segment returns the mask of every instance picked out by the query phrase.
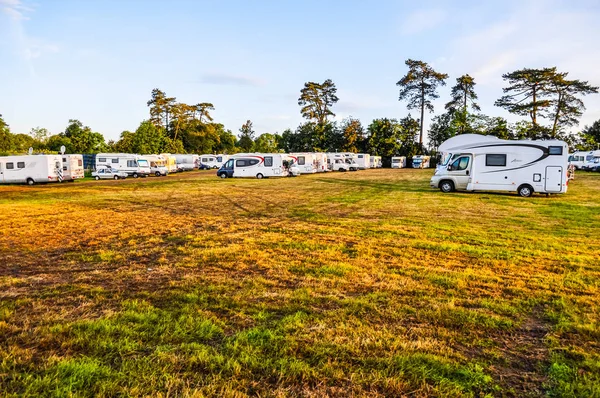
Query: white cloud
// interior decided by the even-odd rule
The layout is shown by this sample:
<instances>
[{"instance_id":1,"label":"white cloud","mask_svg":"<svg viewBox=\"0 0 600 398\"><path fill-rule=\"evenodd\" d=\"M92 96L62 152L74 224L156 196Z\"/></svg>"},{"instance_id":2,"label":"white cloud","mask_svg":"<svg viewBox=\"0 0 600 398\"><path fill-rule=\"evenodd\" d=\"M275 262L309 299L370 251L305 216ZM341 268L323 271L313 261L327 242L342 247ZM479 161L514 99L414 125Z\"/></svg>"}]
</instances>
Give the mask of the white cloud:
<instances>
[{"instance_id":1,"label":"white cloud","mask_svg":"<svg viewBox=\"0 0 600 398\"><path fill-rule=\"evenodd\" d=\"M0 6L3 12L4 13L14 20L20 21L30 19L24 15L27 12L31 12L33 9L25 5L22 1L18 0L0 0Z\"/></svg>"},{"instance_id":2,"label":"white cloud","mask_svg":"<svg viewBox=\"0 0 600 398\"><path fill-rule=\"evenodd\" d=\"M424 9L418 10L410 14L401 22L400 33L407 36L418 34L435 28L441 24L446 18L446 14L444 10L440 8L433 9Z\"/></svg>"}]
</instances>

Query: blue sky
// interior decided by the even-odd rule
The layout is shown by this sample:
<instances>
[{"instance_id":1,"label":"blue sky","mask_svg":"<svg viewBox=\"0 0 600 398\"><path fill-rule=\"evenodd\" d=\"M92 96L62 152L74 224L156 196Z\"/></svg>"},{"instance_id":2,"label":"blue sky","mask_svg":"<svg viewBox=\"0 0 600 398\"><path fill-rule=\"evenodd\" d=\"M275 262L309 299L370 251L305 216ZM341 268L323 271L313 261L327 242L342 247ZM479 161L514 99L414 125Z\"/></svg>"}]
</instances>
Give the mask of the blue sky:
<instances>
[{"instance_id":1,"label":"blue sky","mask_svg":"<svg viewBox=\"0 0 600 398\"><path fill-rule=\"evenodd\" d=\"M27 132L35 126L47 127L53 134L63 131L69 119L75 117L110 139L117 139L122 130L133 130L149 115L146 103L153 88L158 87L185 103L212 102L216 108L212 116L235 133L248 118L253 121L257 134L294 128L302 121L297 100L304 82L331 79L337 84L340 101L333 109L337 120L352 115L367 125L374 117L402 117L409 113L398 99L397 81L407 72L403 62L408 58L421 59L450 75L448 86L441 89L435 113L441 113L455 78L467 72L475 78L483 113L518 120L492 104L502 93L502 74L523 67L557 66L574 77L600 86L600 53L597 42L600 35L600 2L596 1L405 1L255 1L53 0L0 0L0 111L14 132ZM587 109L580 127L600 118L600 95L585 98Z\"/></svg>"}]
</instances>

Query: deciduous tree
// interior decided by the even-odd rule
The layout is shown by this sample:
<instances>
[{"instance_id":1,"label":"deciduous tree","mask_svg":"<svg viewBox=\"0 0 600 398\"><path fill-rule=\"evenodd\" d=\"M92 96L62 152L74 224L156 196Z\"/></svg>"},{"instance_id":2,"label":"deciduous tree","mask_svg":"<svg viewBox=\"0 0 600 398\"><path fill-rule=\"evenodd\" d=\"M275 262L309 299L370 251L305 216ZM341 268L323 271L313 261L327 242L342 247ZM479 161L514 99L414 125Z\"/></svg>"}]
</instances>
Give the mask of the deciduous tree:
<instances>
[{"instance_id":1,"label":"deciduous tree","mask_svg":"<svg viewBox=\"0 0 600 398\"><path fill-rule=\"evenodd\" d=\"M255 131L254 133L252 122L248 119L247 122L243 124L239 131L240 131L240 137L238 141L237 145L242 152L252 152L254 145L254 137Z\"/></svg>"},{"instance_id":2,"label":"deciduous tree","mask_svg":"<svg viewBox=\"0 0 600 398\"><path fill-rule=\"evenodd\" d=\"M343 120L340 127L342 134L342 142L341 149L345 152L350 152L357 153L364 139L365 132L360 120L350 117Z\"/></svg>"},{"instance_id":3,"label":"deciduous tree","mask_svg":"<svg viewBox=\"0 0 600 398\"><path fill-rule=\"evenodd\" d=\"M337 88L330 78L321 83L309 82L305 83L304 87L301 91L301 95L298 101L298 105L302 106L301 111L302 116L319 124L325 124L329 116L336 116L330 109L339 100L336 94Z\"/></svg>"},{"instance_id":4,"label":"deciduous tree","mask_svg":"<svg viewBox=\"0 0 600 398\"><path fill-rule=\"evenodd\" d=\"M265 153L275 153L279 151L279 141L281 137L277 134L263 133L255 140L254 145L254 150L258 152Z\"/></svg>"}]
</instances>

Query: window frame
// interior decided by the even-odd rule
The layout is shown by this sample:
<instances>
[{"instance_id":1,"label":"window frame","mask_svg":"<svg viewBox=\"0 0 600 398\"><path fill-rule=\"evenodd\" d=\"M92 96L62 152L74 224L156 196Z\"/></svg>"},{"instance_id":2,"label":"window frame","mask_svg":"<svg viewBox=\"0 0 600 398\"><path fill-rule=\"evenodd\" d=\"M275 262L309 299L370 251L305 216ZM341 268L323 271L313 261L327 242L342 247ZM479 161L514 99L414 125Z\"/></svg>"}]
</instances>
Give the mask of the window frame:
<instances>
[{"instance_id":1,"label":"window frame","mask_svg":"<svg viewBox=\"0 0 600 398\"><path fill-rule=\"evenodd\" d=\"M507 154L486 154L485 163L486 167L506 167L507 163L508 163ZM503 157L504 162L502 163L504 164L490 164L490 157Z\"/></svg>"},{"instance_id":2,"label":"window frame","mask_svg":"<svg viewBox=\"0 0 600 398\"><path fill-rule=\"evenodd\" d=\"M549 146L548 149L548 154L552 156L562 156L563 154L563 146ZM559 150L559 153L553 153L553 151L556 152L556 150Z\"/></svg>"},{"instance_id":3,"label":"window frame","mask_svg":"<svg viewBox=\"0 0 600 398\"><path fill-rule=\"evenodd\" d=\"M15 169L14 164L14 162L7 162L5 165L6 170L13 170Z\"/></svg>"},{"instance_id":4,"label":"window frame","mask_svg":"<svg viewBox=\"0 0 600 398\"><path fill-rule=\"evenodd\" d=\"M25 167L25 162L17 162L17 169L24 169Z\"/></svg>"},{"instance_id":5,"label":"window frame","mask_svg":"<svg viewBox=\"0 0 600 398\"><path fill-rule=\"evenodd\" d=\"M265 156L264 159L264 166L267 167L273 167L273 156Z\"/></svg>"}]
</instances>

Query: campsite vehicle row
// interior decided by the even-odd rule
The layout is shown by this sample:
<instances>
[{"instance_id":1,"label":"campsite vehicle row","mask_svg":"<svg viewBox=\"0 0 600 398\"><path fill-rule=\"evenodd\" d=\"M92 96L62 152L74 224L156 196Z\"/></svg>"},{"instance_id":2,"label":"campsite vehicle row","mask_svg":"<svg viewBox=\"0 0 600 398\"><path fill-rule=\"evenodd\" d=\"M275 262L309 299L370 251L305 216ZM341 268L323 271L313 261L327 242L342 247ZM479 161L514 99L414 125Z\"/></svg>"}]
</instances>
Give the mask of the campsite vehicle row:
<instances>
[{"instance_id":1,"label":"campsite vehicle row","mask_svg":"<svg viewBox=\"0 0 600 398\"><path fill-rule=\"evenodd\" d=\"M556 140L539 141L535 140L501 140L496 137L473 134L463 134L449 139L440 145L439 150L442 154L442 159L429 183L432 188L438 188L443 192L451 192L456 190L473 191L503 191L516 192L521 196L527 197L535 193L563 193L567 192L568 176L568 146L564 141Z\"/></svg>"}]
</instances>

